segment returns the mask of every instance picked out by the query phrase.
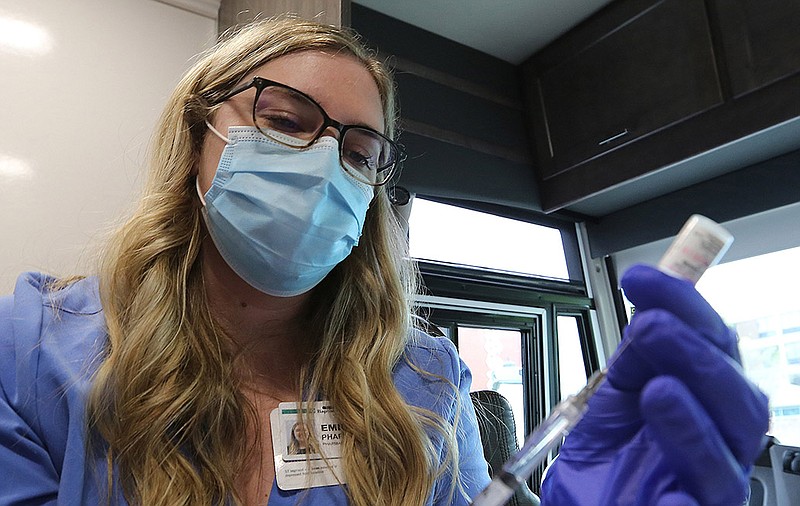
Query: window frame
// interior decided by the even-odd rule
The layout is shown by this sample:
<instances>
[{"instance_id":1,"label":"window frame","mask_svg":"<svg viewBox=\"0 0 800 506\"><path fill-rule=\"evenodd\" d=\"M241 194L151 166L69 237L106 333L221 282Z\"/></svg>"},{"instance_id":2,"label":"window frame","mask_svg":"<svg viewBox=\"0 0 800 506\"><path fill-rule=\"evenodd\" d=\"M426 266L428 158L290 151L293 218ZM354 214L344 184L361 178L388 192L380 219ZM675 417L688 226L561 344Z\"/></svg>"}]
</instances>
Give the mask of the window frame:
<instances>
[{"instance_id":1,"label":"window frame","mask_svg":"<svg viewBox=\"0 0 800 506\"><path fill-rule=\"evenodd\" d=\"M597 331L597 312L594 299L590 294L579 238L579 228L573 220L490 204L469 202L418 195L422 199L559 229L570 280L557 279L437 261L413 259L422 277L425 293L418 298L420 314L434 324L447 329L458 348L458 325L520 331L523 375L523 394L526 414L524 424L526 434L542 422L559 400L559 372L556 323L558 316L572 316L578 319L578 330L587 378L600 367L603 354ZM538 495L544 470L549 462L545 462L532 475L529 481L530 488Z\"/></svg>"},{"instance_id":2,"label":"window frame","mask_svg":"<svg viewBox=\"0 0 800 506\"><path fill-rule=\"evenodd\" d=\"M527 434L542 421L559 400L559 371L557 347L557 316L572 316L579 319L578 329L587 377L601 366L591 317L595 303L587 294L586 286L578 282L546 279L427 261L417 261L428 294L420 296L417 301L423 316L435 325L449 329L449 336L458 347L457 325L521 331L523 381L523 394L526 411L524 426ZM538 495L544 470L549 462L545 462L531 475L529 487Z\"/></svg>"},{"instance_id":3,"label":"window frame","mask_svg":"<svg viewBox=\"0 0 800 506\"><path fill-rule=\"evenodd\" d=\"M594 334L591 323L591 316L590 311L582 307L564 304L553 304L547 316L552 316L552 321L550 326L553 330L549 345L553 352L546 354L551 361L550 367L554 369L554 376L550 384L550 396L551 402L548 406L548 410L553 408L561 399L560 371L561 365L558 360L559 354L558 318L563 316L576 319L586 380L595 372L601 368L599 355L596 344L593 338Z\"/></svg>"},{"instance_id":4,"label":"window frame","mask_svg":"<svg viewBox=\"0 0 800 506\"><path fill-rule=\"evenodd\" d=\"M524 420L515 423L523 423L524 433L528 434L546 415L545 407L548 402L542 397L548 395L546 382L548 375L541 372L545 369L544 348L544 337L547 333L547 317L545 308L518 307L495 304L485 304L472 300L461 300L437 297L423 297L419 302L427 320L435 326L448 328L448 336L459 349L458 327L487 328L520 332L520 349L522 368L523 401L525 408ZM537 495L545 466L544 464L534 472L529 481L529 486ZM523 445L525 441L518 441L519 447Z\"/></svg>"}]
</instances>

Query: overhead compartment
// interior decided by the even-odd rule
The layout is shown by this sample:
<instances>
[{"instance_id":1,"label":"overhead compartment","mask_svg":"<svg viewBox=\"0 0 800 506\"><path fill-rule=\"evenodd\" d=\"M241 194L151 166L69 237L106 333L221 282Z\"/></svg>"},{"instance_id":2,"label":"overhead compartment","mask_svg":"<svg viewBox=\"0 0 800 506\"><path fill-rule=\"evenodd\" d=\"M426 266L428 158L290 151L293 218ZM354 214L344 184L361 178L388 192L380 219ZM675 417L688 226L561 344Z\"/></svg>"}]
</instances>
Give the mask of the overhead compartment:
<instances>
[{"instance_id":1,"label":"overhead compartment","mask_svg":"<svg viewBox=\"0 0 800 506\"><path fill-rule=\"evenodd\" d=\"M542 208L547 212L563 209L579 211L596 199L624 191L628 183L645 181L657 174L660 181L668 179L663 175L688 160L800 116L800 2L793 0L619 0L612 3L526 61L523 66L523 84L529 124L536 151L536 165ZM720 169L707 165L672 180L692 184L721 175ZM665 187L663 193L680 189Z\"/></svg>"},{"instance_id":2,"label":"overhead compartment","mask_svg":"<svg viewBox=\"0 0 800 506\"><path fill-rule=\"evenodd\" d=\"M737 97L756 90L798 72L800 68L800 0L712 0L711 5L718 24L720 43L733 96Z\"/></svg>"},{"instance_id":3,"label":"overhead compartment","mask_svg":"<svg viewBox=\"0 0 800 506\"><path fill-rule=\"evenodd\" d=\"M565 44L552 47L536 59L532 66L538 70L535 85L538 102L538 124L545 129L537 138L537 148L541 156L541 179L547 179L606 152L722 103L722 98L703 0L669 0L656 3L584 46Z\"/></svg>"}]
</instances>

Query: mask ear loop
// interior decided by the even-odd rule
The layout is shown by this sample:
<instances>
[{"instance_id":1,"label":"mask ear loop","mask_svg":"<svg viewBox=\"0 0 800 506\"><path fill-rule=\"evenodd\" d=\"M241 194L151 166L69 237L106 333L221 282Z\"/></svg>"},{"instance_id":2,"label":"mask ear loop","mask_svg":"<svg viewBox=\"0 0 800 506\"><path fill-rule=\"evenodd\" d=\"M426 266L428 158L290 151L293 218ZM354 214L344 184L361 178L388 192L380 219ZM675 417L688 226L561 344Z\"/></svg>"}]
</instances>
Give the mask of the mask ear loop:
<instances>
[{"instance_id":1,"label":"mask ear loop","mask_svg":"<svg viewBox=\"0 0 800 506\"><path fill-rule=\"evenodd\" d=\"M220 133L206 118L205 123L206 125L212 133L222 140L227 144L232 144L229 138ZM195 185L197 194L203 206L206 207L206 202L202 191L200 187L199 178L199 174L195 179Z\"/></svg>"},{"instance_id":2,"label":"mask ear loop","mask_svg":"<svg viewBox=\"0 0 800 506\"><path fill-rule=\"evenodd\" d=\"M227 144L231 144L231 142L229 138L225 136L221 133L206 119L205 122L206 126L208 127L210 131L222 140Z\"/></svg>"},{"instance_id":3,"label":"mask ear loop","mask_svg":"<svg viewBox=\"0 0 800 506\"><path fill-rule=\"evenodd\" d=\"M199 179L199 175L195 177L195 182L196 190L203 207L206 207L206 202L202 191L200 187Z\"/></svg>"}]
</instances>

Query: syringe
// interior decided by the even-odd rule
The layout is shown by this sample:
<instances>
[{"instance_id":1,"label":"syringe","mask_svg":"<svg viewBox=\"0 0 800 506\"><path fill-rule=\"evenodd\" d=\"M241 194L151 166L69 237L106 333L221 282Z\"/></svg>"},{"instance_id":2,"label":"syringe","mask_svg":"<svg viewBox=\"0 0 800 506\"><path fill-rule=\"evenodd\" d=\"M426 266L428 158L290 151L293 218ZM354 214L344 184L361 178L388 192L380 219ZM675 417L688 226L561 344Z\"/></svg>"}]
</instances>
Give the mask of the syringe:
<instances>
[{"instance_id":1,"label":"syringe","mask_svg":"<svg viewBox=\"0 0 800 506\"><path fill-rule=\"evenodd\" d=\"M473 499L472 506L502 506L511 498L515 491L547 457L550 451L561 443L563 438L582 418L588 408L588 401L602 384L611 364L594 374L587 380L587 385L576 394L569 396L554 408L548 418L529 435L523 447L505 463L501 471L495 474L489 485ZM659 262L658 267L668 274L683 278L695 283L709 267L717 263L733 241L731 234L711 220L700 215L691 215ZM629 340L623 342L612 361L616 360L629 344Z\"/></svg>"},{"instance_id":2,"label":"syringe","mask_svg":"<svg viewBox=\"0 0 800 506\"><path fill-rule=\"evenodd\" d=\"M588 401L600 386L605 378L607 369L603 369L590 376L586 386L576 394L569 396L555 407L547 419L530 434L522 448L505 463L501 471L495 475L491 482L473 501L473 506L497 506L505 504L512 496L517 487L522 484L533 471L547 456L552 449L562 442L562 438L580 421L587 408Z\"/></svg>"}]
</instances>

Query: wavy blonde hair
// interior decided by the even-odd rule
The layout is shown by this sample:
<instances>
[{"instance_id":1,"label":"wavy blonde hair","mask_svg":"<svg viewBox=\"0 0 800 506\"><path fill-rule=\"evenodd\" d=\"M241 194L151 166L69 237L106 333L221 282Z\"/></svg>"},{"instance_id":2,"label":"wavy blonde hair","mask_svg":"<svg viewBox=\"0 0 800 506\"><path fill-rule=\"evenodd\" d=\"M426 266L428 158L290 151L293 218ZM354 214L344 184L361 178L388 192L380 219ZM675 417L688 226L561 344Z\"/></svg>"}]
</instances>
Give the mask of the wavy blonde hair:
<instances>
[{"instance_id":1,"label":"wavy blonde hair","mask_svg":"<svg viewBox=\"0 0 800 506\"><path fill-rule=\"evenodd\" d=\"M393 79L383 65L349 31L293 19L259 21L226 37L198 60L178 85L167 104L154 137L150 173L140 205L128 222L116 233L105 255L100 284L109 340L88 401L88 422L98 449L106 454L110 469L116 465L121 492L131 504L180 506L240 502L233 483L252 450L241 437L252 425L255 409L240 392L240 376L234 373L235 350L209 310L198 258L204 233L193 173L207 129L204 122L213 112L207 104L231 88L254 69L281 55L308 50L338 51L357 58L372 75L380 92L389 137L395 135L396 113ZM336 407L337 418L343 427L342 454L350 502L359 506L423 504L429 497L435 481L449 466L457 477L457 452L453 425L431 412L407 405L394 385L391 372L404 355L411 328L411 294L415 293L417 276L409 262L403 259L398 230L385 191L379 190L367 214L362 242L314 291L313 330L318 338L313 357L300 373L306 400L324 394ZM442 462L433 439L445 440L446 456ZM116 486L109 477L109 501Z\"/></svg>"}]
</instances>

